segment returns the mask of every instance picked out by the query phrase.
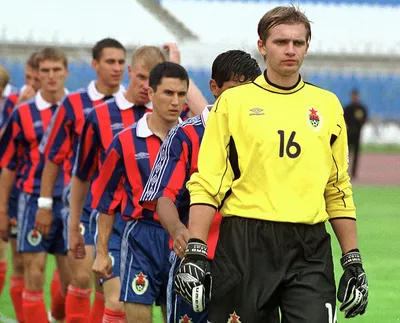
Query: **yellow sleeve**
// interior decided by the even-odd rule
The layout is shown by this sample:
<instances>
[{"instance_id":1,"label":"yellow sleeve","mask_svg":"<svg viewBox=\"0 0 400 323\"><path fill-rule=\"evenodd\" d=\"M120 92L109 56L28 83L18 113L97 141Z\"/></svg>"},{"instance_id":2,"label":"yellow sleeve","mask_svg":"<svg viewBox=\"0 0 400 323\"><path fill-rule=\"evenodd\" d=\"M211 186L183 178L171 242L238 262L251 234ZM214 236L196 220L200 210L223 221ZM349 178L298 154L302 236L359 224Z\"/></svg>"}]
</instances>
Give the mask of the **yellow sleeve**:
<instances>
[{"instance_id":1,"label":"yellow sleeve","mask_svg":"<svg viewBox=\"0 0 400 323\"><path fill-rule=\"evenodd\" d=\"M334 129L332 133L332 141L336 136L336 139L331 146L333 162L332 168L329 180L326 187L325 192L326 209L330 219L343 217L350 218L356 218L355 208L353 199L352 188L349 175L348 174L348 147L346 126L343 114L343 109L337 99L336 107L338 112L337 124L333 125Z\"/></svg>"},{"instance_id":2,"label":"yellow sleeve","mask_svg":"<svg viewBox=\"0 0 400 323\"><path fill-rule=\"evenodd\" d=\"M187 187L190 193L190 199L191 205L198 204L206 204L218 209L221 205L225 196L231 187L234 176L229 160L229 150L231 136L228 122L227 101L223 94L215 103L209 115L203 139L201 143L198 159L198 172L193 174L187 184Z\"/></svg>"}]
</instances>

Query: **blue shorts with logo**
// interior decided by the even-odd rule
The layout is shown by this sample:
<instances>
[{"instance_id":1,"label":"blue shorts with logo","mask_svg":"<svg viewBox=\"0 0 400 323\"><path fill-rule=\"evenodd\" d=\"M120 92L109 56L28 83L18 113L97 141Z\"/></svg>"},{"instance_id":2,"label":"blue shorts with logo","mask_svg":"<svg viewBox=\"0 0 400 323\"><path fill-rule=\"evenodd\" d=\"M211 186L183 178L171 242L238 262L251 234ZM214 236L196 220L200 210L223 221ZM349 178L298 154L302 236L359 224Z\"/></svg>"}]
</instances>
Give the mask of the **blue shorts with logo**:
<instances>
[{"instance_id":1,"label":"blue shorts with logo","mask_svg":"<svg viewBox=\"0 0 400 323\"><path fill-rule=\"evenodd\" d=\"M128 221L125 228L121 246L121 288L120 301L131 303L136 303L148 305L152 305L154 302L158 305L166 305L166 293L168 281L169 267L169 256L170 252L169 245L169 235L160 224L152 220L141 219Z\"/></svg>"},{"instance_id":2,"label":"blue shorts with logo","mask_svg":"<svg viewBox=\"0 0 400 323\"><path fill-rule=\"evenodd\" d=\"M18 200L18 233L17 246L19 252L45 252L55 254L61 254L65 255L67 252L67 248L66 239L67 231L64 225L66 209L65 209L61 198L53 198L53 220L49 235L45 239L39 232L34 229L35 225L36 215L38 208L37 202L39 196L20 192Z\"/></svg>"},{"instance_id":3,"label":"blue shorts with logo","mask_svg":"<svg viewBox=\"0 0 400 323\"><path fill-rule=\"evenodd\" d=\"M120 277L120 265L121 243L124 230L127 222L121 217L119 213L116 213L115 221L112 233L111 233L108 245L109 253L109 257L111 258L113 275L112 279L116 277ZM98 232L96 227L95 241L97 246L97 240ZM96 211L96 223L98 219L98 211ZM102 283L108 279L100 279L100 283Z\"/></svg>"},{"instance_id":4,"label":"blue shorts with logo","mask_svg":"<svg viewBox=\"0 0 400 323\"><path fill-rule=\"evenodd\" d=\"M175 274L178 269L181 259L177 257L174 251L171 251L170 256L170 262L171 266L170 268L168 285L167 292L167 315L168 323L179 323L183 322L202 323L207 323L208 313L207 307L203 312L198 313L193 311L192 306L183 300L180 296L175 293L174 286L174 282L173 284Z\"/></svg>"},{"instance_id":5,"label":"blue shorts with logo","mask_svg":"<svg viewBox=\"0 0 400 323\"><path fill-rule=\"evenodd\" d=\"M10 229L9 238L17 239L18 225L18 199L20 191L14 186L10 195L10 197L8 203L8 215L10 219Z\"/></svg>"}]
</instances>

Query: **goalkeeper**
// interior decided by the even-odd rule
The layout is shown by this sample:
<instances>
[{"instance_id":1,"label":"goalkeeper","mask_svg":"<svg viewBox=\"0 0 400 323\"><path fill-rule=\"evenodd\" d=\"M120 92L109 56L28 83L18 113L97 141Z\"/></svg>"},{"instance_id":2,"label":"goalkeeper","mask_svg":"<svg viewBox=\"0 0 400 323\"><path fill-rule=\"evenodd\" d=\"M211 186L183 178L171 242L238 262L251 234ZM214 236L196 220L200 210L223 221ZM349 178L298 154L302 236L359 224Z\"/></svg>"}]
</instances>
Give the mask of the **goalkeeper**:
<instances>
[{"instance_id":1,"label":"goalkeeper","mask_svg":"<svg viewBox=\"0 0 400 323\"><path fill-rule=\"evenodd\" d=\"M358 248L355 211L350 180L347 171L347 138L342 106L334 94L304 82L300 75L299 70L307 53L311 36L311 29L309 19L294 6L274 8L262 17L258 26L258 49L265 59L267 67L264 73L253 82L225 91L218 99L211 111L200 150L198 162L199 172L192 175L188 185L191 201L189 224L190 240L174 281L176 291L197 310L201 310L209 299L209 320L214 323L239 322L274 323L280 320L268 314L280 308L282 323L336 323L336 296L341 303L340 308L346 318L364 314L368 301L368 285ZM342 250L341 262L343 271L336 294L330 237L325 228L325 221L330 221ZM206 261L207 249L206 241L210 225L217 208L223 216L215 257L211 265Z\"/></svg>"}]
</instances>

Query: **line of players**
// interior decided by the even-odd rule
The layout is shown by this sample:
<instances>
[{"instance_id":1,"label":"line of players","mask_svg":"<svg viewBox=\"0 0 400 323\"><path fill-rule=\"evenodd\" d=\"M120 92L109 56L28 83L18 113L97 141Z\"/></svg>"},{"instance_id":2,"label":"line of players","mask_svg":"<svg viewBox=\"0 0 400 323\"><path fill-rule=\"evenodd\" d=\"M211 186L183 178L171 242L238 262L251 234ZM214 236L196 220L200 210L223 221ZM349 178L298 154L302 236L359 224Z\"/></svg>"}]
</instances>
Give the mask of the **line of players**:
<instances>
[{"instance_id":1,"label":"line of players","mask_svg":"<svg viewBox=\"0 0 400 323\"><path fill-rule=\"evenodd\" d=\"M128 69L130 82L126 90L121 84L125 67L126 51L117 40L107 38L100 41L93 47L93 65L98 77L84 89L69 93L63 86L68 74L68 62L64 53L54 48L47 48L29 58L26 69L26 86L18 93L9 96L4 104L1 128L0 153L2 173L0 179L0 235L3 240L10 239L13 252L12 299L18 322L31 323L65 321L69 323L92 322L152 322L152 304L161 305L165 322L207 322L207 312L196 313L173 292L172 278L177 265L177 259L182 257L188 237L186 226L189 204L185 183L197 169L197 157L210 107L180 63L180 55L176 44L168 43L163 46L169 53L168 62L160 48L145 45L135 51ZM233 50L220 54L213 63L210 88L216 98L226 89L253 80L262 73L257 62L243 51ZM58 270L52 279L52 308L48 318L43 298L44 272L48 253L55 255ZM209 248L216 243L220 218L216 217L210 236ZM91 307L92 269L101 279L95 279L96 293ZM160 184L152 181L160 171L163 175Z\"/></svg>"}]
</instances>

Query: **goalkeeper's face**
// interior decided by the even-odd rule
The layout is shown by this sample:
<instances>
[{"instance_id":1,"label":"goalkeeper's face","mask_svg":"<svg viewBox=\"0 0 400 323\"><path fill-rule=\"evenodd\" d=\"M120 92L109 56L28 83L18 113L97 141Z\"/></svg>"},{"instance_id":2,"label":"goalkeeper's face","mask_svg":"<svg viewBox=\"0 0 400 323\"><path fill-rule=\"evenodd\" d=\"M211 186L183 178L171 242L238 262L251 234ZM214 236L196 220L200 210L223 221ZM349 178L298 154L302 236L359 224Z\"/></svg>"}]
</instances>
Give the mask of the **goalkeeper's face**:
<instances>
[{"instance_id":1,"label":"goalkeeper's face","mask_svg":"<svg viewBox=\"0 0 400 323\"><path fill-rule=\"evenodd\" d=\"M267 71L272 72L282 77L287 77L297 74L307 53L309 45L307 41L307 32L304 24L280 24L270 28L268 38L263 42L262 40L258 40L258 49L265 59L267 64Z\"/></svg>"}]
</instances>

